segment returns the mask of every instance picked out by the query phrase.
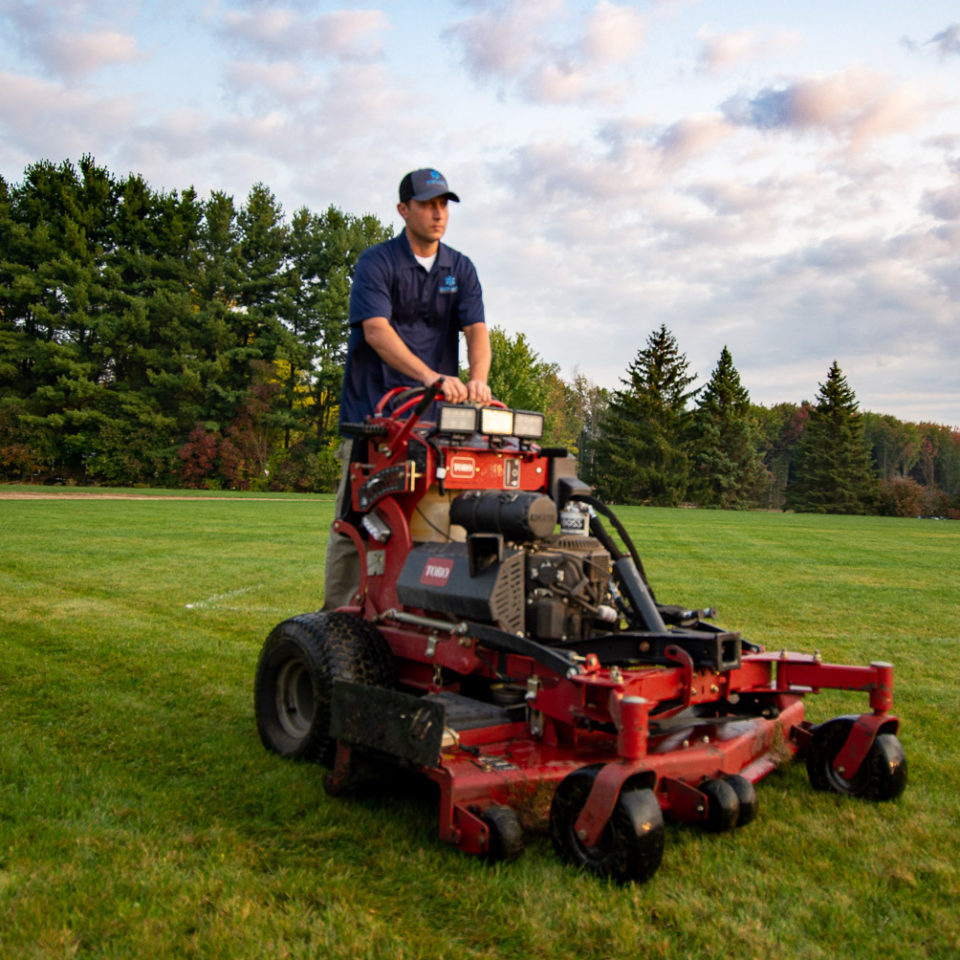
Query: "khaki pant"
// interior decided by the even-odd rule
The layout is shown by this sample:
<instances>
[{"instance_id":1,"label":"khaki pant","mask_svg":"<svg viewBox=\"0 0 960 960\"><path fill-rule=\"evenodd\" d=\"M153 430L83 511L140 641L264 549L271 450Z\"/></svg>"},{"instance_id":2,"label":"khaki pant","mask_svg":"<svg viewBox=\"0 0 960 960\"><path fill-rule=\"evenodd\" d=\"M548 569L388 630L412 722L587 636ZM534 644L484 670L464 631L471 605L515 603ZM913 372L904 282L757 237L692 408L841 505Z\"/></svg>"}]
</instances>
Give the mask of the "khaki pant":
<instances>
[{"instance_id":1,"label":"khaki pant","mask_svg":"<svg viewBox=\"0 0 960 960\"><path fill-rule=\"evenodd\" d=\"M331 611L351 603L360 583L360 560L352 541L348 536L336 533L331 525L327 547L325 567L324 611ZM349 473L353 450L353 439L345 439L338 452L343 466L335 504L335 520L342 516L345 500L350 494L350 477Z\"/></svg>"}]
</instances>

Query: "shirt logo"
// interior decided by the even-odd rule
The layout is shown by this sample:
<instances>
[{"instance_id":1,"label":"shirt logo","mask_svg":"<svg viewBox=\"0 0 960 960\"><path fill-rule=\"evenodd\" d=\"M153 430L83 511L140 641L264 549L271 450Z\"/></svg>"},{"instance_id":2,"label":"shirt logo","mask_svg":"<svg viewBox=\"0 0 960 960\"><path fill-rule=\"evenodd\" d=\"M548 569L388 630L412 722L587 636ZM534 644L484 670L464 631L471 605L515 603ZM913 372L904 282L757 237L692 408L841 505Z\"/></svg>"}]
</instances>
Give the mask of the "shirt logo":
<instances>
[{"instance_id":1,"label":"shirt logo","mask_svg":"<svg viewBox=\"0 0 960 960\"><path fill-rule=\"evenodd\" d=\"M456 294L458 291L457 281L454 275L448 274L444 279L441 284L438 291L441 294Z\"/></svg>"}]
</instances>

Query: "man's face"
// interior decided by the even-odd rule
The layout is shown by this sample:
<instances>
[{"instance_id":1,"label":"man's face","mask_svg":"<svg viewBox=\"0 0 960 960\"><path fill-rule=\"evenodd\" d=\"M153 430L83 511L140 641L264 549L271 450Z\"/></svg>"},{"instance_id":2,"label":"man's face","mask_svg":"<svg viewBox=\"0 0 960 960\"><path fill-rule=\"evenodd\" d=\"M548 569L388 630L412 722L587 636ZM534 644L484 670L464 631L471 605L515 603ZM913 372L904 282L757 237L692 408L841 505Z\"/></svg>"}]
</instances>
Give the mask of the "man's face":
<instances>
[{"instance_id":1,"label":"man's face","mask_svg":"<svg viewBox=\"0 0 960 960\"><path fill-rule=\"evenodd\" d=\"M447 197L442 196L426 201L419 201L412 199L406 204L400 203L397 208L405 222L407 231L410 236L421 243L430 244L437 242L442 238L446 230L449 214Z\"/></svg>"}]
</instances>

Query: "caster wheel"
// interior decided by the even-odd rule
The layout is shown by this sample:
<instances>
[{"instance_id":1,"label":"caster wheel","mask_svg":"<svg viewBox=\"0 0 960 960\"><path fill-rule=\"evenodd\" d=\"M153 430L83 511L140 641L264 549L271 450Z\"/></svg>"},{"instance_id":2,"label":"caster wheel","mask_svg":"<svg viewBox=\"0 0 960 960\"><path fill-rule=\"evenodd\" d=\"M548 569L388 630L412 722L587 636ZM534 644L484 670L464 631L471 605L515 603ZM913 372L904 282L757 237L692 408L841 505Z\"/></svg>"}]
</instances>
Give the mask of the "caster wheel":
<instances>
[{"instance_id":1,"label":"caster wheel","mask_svg":"<svg viewBox=\"0 0 960 960\"><path fill-rule=\"evenodd\" d=\"M612 879L621 884L646 881L655 873L661 862L664 844L664 821L658 800L652 790L626 787L621 792L613 812L596 846L586 846L576 834L575 823L588 797L600 766L588 766L575 771L566 777L557 788L550 810L550 833L555 850L561 859L597 876Z\"/></svg>"},{"instance_id":2,"label":"caster wheel","mask_svg":"<svg viewBox=\"0 0 960 960\"><path fill-rule=\"evenodd\" d=\"M907 763L902 746L895 734L885 733L879 734L859 769L848 779L834 769L833 762L845 743L855 721L847 717L829 720L817 728L806 759L808 775L811 785L816 789L878 801L892 800L901 795L907 785Z\"/></svg>"},{"instance_id":3,"label":"caster wheel","mask_svg":"<svg viewBox=\"0 0 960 960\"><path fill-rule=\"evenodd\" d=\"M736 793L739 804L739 813L736 826L744 826L755 818L758 810L758 800L756 791L753 783L744 777L739 775L726 777L725 781Z\"/></svg>"},{"instance_id":4,"label":"caster wheel","mask_svg":"<svg viewBox=\"0 0 960 960\"><path fill-rule=\"evenodd\" d=\"M514 810L507 806L492 806L483 813L482 818L489 830L489 842L487 857L491 862L515 860L524 850L524 841L523 830L518 817Z\"/></svg>"},{"instance_id":5,"label":"caster wheel","mask_svg":"<svg viewBox=\"0 0 960 960\"><path fill-rule=\"evenodd\" d=\"M737 825L740 815L740 805L737 792L726 780L708 779L699 784L699 790L708 798L707 816L703 826L710 832L724 832L732 829Z\"/></svg>"}]
</instances>

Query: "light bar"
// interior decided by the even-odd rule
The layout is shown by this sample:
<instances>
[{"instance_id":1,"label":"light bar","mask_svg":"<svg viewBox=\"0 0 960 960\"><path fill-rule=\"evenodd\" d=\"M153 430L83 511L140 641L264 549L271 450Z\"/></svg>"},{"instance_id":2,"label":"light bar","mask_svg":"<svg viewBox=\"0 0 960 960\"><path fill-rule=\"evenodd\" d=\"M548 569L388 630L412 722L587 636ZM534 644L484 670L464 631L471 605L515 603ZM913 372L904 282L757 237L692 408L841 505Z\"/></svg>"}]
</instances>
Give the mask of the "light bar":
<instances>
[{"instance_id":1,"label":"light bar","mask_svg":"<svg viewBox=\"0 0 960 960\"><path fill-rule=\"evenodd\" d=\"M512 435L514 430L514 415L513 410L489 407L481 408L480 432L486 435Z\"/></svg>"},{"instance_id":2,"label":"light bar","mask_svg":"<svg viewBox=\"0 0 960 960\"><path fill-rule=\"evenodd\" d=\"M514 435L521 439L539 439L543 436L544 424L544 415L538 412L514 410Z\"/></svg>"},{"instance_id":3,"label":"light bar","mask_svg":"<svg viewBox=\"0 0 960 960\"><path fill-rule=\"evenodd\" d=\"M478 409L474 406L462 405L440 404L438 415L438 428L441 433L460 434L474 434L477 430Z\"/></svg>"}]
</instances>

